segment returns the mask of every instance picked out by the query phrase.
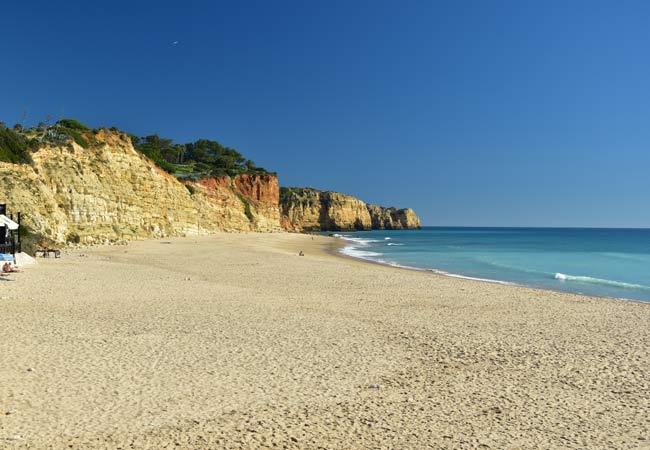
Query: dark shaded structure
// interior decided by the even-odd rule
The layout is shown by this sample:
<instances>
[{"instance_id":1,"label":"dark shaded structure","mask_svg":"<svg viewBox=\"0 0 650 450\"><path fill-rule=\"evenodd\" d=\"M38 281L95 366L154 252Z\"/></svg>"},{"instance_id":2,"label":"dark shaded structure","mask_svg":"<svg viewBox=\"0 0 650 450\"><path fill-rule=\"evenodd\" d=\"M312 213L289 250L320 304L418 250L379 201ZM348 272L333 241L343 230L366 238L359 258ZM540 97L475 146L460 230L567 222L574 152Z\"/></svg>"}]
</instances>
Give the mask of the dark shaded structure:
<instances>
[{"instance_id":1,"label":"dark shaded structure","mask_svg":"<svg viewBox=\"0 0 650 450\"><path fill-rule=\"evenodd\" d=\"M0 253L10 254L14 255L22 251L20 228L20 224L21 216L19 211L16 216L16 221L14 221L13 215L6 216L6 204L0 204Z\"/></svg>"}]
</instances>

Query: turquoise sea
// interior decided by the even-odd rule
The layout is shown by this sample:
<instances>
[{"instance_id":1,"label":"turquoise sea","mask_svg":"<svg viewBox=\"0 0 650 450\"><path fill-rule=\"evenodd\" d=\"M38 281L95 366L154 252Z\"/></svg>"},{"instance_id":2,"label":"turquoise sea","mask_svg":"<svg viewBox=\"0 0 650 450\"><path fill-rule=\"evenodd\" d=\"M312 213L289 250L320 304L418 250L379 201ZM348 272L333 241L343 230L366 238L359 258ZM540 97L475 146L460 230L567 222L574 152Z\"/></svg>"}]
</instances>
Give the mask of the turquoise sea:
<instances>
[{"instance_id":1,"label":"turquoise sea","mask_svg":"<svg viewBox=\"0 0 650 450\"><path fill-rule=\"evenodd\" d=\"M356 232L336 234L348 242L341 252L347 255L390 265L436 271L447 275L485 280L588 295L612 297L650 302L650 229L589 229L567 228L494 228L426 227L421 230Z\"/></svg>"}]
</instances>

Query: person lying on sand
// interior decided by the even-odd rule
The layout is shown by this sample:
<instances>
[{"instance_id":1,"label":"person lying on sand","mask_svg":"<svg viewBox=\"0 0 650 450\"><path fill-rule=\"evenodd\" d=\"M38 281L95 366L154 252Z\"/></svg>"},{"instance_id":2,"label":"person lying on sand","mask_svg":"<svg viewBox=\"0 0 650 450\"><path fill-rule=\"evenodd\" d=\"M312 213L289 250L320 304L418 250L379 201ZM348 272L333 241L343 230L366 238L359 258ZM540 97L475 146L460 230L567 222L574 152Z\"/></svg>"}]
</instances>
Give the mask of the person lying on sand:
<instances>
[{"instance_id":1,"label":"person lying on sand","mask_svg":"<svg viewBox=\"0 0 650 450\"><path fill-rule=\"evenodd\" d=\"M12 266L10 262L6 262L2 267L3 274L4 273L20 272L17 269Z\"/></svg>"}]
</instances>

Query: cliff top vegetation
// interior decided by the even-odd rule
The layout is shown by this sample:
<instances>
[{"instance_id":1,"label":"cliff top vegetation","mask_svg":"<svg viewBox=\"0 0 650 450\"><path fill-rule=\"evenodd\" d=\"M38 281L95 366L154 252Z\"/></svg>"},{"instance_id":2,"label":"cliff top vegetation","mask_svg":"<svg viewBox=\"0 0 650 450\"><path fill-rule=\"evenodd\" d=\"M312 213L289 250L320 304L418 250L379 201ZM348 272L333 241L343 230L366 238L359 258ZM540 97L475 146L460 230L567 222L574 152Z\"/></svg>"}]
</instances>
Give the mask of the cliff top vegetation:
<instances>
[{"instance_id":1,"label":"cliff top vegetation","mask_svg":"<svg viewBox=\"0 0 650 450\"><path fill-rule=\"evenodd\" d=\"M0 125L0 160L13 163L31 163L31 157L28 139L22 134L6 127Z\"/></svg>"},{"instance_id":2,"label":"cliff top vegetation","mask_svg":"<svg viewBox=\"0 0 650 450\"><path fill-rule=\"evenodd\" d=\"M347 195L338 192L327 190L323 190L317 189L310 187L280 187L280 202L289 201L292 196L295 196L299 198L306 197L312 197L315 193L324 194L330 194Z\"/></svg>"},{"instance_id":3,"label":"cliff top vegetation","mask_svg":"<svg viewBox=\"0 0 650 450\"><path fill-rule=\"evenodd\" d=\"M195 179L228 175L233 176L246 173L263 174L269 173L264 169L256 166L254 162L246 158L233 148L225 147L218 142L206 139L200 139L192 143L180 144L175 143L170 139L163 138L155 134L144 137L130 136L135 148L154 161L158 166L181 179Z\"/></svg>"},{"instance_id":4,"label":"cliff top vegetation","mask_svg":"<svg viewBox=\"0 0 650 450\"><path fill-rule=\"evenodd\" d=\"M269 173L264 169L256 166L254 162L246 158L233 148L225 147L218 142L206 139L200 139L194 142L183 144L174 143L171 139L162 138L156 134L143 137L129 135L135 149L151 159L157 166L181 179L196 179L226 175L233 176L246 173L263 174ZM29 165L32 161L31 154L44 143L63 145L73 141L85 149L97 144L96 135L100 130L91 128L74 119L62 119L51 125L47 122L41 122L35 127L24 128L20 123L8 128L4 122L0 122L0 161ZM120 133L119 129L112 127L111 131Z\"/></svg>"},{"instance_id":5,"label":"cliff top vegetation","mask_svg":"<svg viewBox=\"0 0 650 450\"><path fill-rule=\"evenodd\" d=\"M311 188L291 187L280 187L280 202L286 201L290 198L293 193L300 197L304 196L306 192L315 191L316 190Z\"/></svg>"}]
</instances>

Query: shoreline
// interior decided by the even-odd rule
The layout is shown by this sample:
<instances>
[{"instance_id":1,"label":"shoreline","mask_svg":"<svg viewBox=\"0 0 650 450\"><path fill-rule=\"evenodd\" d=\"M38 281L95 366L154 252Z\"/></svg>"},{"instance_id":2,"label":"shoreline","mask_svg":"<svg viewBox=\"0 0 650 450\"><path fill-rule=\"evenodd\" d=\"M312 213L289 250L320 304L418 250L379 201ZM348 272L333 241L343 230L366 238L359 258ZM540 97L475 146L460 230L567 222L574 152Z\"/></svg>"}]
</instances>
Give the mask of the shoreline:
<instances>
[{"instance_id":1,"label":"shoreline","mask_svg":"<svg viewBox=\"0 0 650 450\"><path fill-rule=\"evenodd\" d=\"M354 256L343 253L343 249L347 240L340 236L332 235L331 237L341 241L340 245L334 254L343 258L381 266L413 271L420 272L427 272L431 274L445 277L478 282L536 290L544 292L552 292L586 297L600 299L605 299L639 303L650 304L650 301L623 297L616 297L604 295L578 293L565 290L556 289L527 285L509 281L476 277L468 276L449 272L439 269L414 267L401 265L398 263L391 264L390 262L380 261L369 258ZM468 228L476 228L474 227L465 227Z\"/></svg>"},{"instance_id":2,"label":"shoreline","mask_svg":"<svg viewBox=\"0 0 650 450\"><path fill-rule=\"evenodd\" d=\"M179 447L189 449L220 448L413 448L470 449L487 448L633 448L650 441L650 380L650 309L634 303L466 280L345 258L336 251L341 242L319 235L243 233L132 242L125 246L94 247L65 253L61 259L45 259L15 275L15 282L3 284L0 325L0 411L11 411L0 419L0 447L10 449L73 448L96 449Z\"/></svg>"},{"instance_id":3,"label":"shoreline","mask_svg":"<svg viewBox=\"0 0 650 450\"><path fill-rule=\"evenodd\" d=\"M540 287L530 286L513 282L472 277L451 273L436 269L428 269L390 264L365 258L352 256L343 253L339 250L333 250L331 254L335 256L360 262L394 269L411 271L449 278L481 283L494 284L504 286L527 289L543 292L550 292L589 298L638 303L649 305L649 301L640 300L621 297L601 296L597 295L585 294Z\"/></svg>"}]
</instances>

